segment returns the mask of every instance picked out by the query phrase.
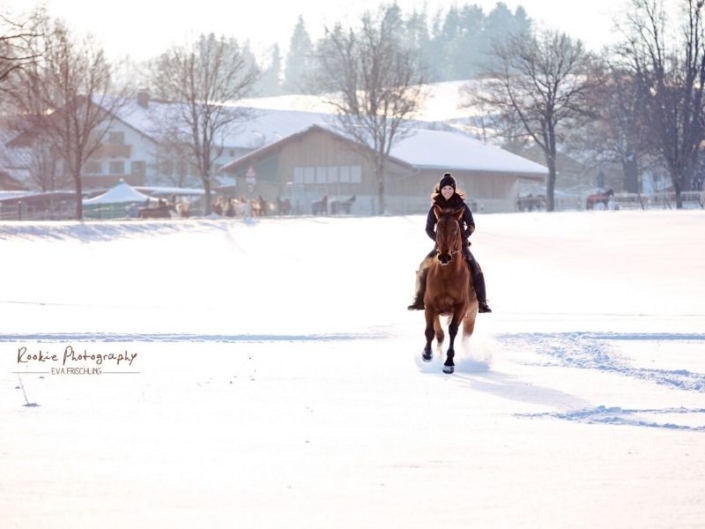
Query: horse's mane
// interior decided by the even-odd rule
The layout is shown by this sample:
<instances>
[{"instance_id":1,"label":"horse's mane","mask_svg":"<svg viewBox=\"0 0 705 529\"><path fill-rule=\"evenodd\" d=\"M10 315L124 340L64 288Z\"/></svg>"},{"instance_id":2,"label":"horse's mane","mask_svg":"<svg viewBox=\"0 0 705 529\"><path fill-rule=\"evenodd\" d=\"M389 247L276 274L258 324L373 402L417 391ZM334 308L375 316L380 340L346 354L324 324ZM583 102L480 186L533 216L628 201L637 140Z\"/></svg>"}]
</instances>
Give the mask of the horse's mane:
<instances>
[{"instance_id":1,"label":"horse's mane","mask_svg":"<svg viewBox=\"0 0 705 529\"><path fill-rule=\"evenodd\" d=\"M456 222L461 222L460 221L464 212L464 206L457 207L444 207L438 204L434 204L432 208L437 220L440 221L444 217L448 218L455 217Z\"/></svg>"}]
</instances>

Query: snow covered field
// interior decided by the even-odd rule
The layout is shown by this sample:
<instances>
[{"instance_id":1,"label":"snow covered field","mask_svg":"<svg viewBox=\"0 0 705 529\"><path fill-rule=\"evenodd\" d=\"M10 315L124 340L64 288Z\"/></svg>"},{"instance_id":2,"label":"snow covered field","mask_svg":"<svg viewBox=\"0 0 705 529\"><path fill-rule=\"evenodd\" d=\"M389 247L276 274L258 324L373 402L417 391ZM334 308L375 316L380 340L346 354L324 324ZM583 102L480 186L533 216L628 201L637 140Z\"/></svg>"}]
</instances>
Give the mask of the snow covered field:
<instances>
[{"instance_id":1,"label":"snow covered field","mask_svg":"<svg viewBox=\"0 0 705 529\"><path fill-rule=\"evenodd\" d=\"M472 249L485 270L493 314L479 314L475 334L458 355L455 375L443 375L440 354L431 364L422 364L423 315L405 310L413 295L414 270L431 245L423 231L424 217L331 218L0 224L0 527L28 529L321 528L699 528L705 527L705 211L607 211L478 215Z\"/></svg>"}]
</instances>

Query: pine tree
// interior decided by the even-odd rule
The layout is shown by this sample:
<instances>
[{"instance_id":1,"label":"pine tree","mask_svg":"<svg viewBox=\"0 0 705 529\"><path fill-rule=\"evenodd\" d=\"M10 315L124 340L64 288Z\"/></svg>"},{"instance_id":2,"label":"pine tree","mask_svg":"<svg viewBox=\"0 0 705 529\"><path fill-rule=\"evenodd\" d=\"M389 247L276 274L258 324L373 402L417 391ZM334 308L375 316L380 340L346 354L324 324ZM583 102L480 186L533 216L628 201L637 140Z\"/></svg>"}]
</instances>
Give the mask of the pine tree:
<instances>
[{"instance_id":1,"label":"pine tree","mask_svg":"<svg viewBox=\"0 0 705 529\"><path fill-rule=\"evenodd\" d=\"M257 92L261 95L266 97L271 96L277 96L282 94L281 81L282 62L280 50L278 44L275 44L272 49L270 64L268 68L264 72L257 87Z\"/></svg>"},{"instance_id":2,"label":"pine tree","mask_svg":"<svg viewBox=\"0 0 705 529\"><path fill-rule=\"evenodd\" d=\"M458 33L450 43L449 54L449 80L463 80L473 78L479 71L481 35L484 21L484 14L480 6L464 6L458 13Z\"/></svg>"},{"instance_id":3,"label":"pine tree","mask_svg":"<svg viewBox=\"0 0 705 529\"><path fill-rule=\"evenodd\" d=\"M422 12L414 11L408 19L406 23L405 43L409 49L415 50L418 55L420 64L424 65L428 76L427 78L429 82L435 81L435 73L431 71L430 66L433 62L431 53L432 51L430 46L431 42L427 18L427 14L424 9Z\"/></svg>"},{"instance_id":4,"label":"pine tree","mask_svg":"<svg viewBox=\"0 0 705 529\"><path fill-rule=\"evenodd\" d=\"M300 15L290 40L290 44L285 67L283 89L290 93L295 93L302 92L311 68L311 59L313 52L313 46L302 16Z\"/></svg>"}]
</instances>

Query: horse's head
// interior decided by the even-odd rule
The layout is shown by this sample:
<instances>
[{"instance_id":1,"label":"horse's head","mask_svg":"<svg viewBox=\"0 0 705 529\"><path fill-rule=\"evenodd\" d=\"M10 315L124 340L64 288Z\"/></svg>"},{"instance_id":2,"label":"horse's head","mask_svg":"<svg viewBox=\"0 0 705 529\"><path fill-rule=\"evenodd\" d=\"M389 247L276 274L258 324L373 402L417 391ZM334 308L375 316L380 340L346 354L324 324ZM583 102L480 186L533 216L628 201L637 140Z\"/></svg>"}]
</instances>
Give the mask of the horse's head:
<instances>
[{"instance_id":1,"label":"horse's head","mask_svg":"<svg viewBox=\"0 0 705 529\"><path fill-rule=\"evenodd\" d=\"M437 205L434 205L433 210L437 220L436 231L436 243L438 251L438 259L441 265L448 265L451 261L454 255L462 251L461 220L464 212L463 208L455 209L444 209Z\"/></svg>"}]
</instances>

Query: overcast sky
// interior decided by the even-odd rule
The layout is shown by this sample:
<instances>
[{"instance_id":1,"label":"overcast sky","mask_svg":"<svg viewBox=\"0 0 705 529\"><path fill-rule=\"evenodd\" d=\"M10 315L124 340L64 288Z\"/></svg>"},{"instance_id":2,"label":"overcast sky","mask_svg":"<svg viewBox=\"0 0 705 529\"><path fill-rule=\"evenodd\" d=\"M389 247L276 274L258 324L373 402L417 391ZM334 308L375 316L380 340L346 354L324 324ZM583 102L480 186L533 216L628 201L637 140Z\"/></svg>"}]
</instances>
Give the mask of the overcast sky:
<instances>
[{"instance_id":1,"label":"overcast sky","mask_svg":"<svg viewBox=\"0 0 705 529\"><path fill-rule=\"evenodd\" d=\"M321 36L323 26L341 21L353 24L363 11L373 9L380 5L380 0L335 1L325 0L301 0L297 2L283 2L279 0L259 0L245 4L218 0L200 0L194 3L178 2L171 0L122 0L118 2L98 2L94 0L44 0L50 13L65 19L77 30L91 32L98 36L111 56L127 54L138 60L152 57L175 43L183 43L189 35L212 31L234 36L240 40L249 40L256 53L263 53L277 41L285 51L299 15L303 16L310 35L315 39ZM544 0L505 0L505 4L513 11L522 4L530 17L542 26L564 30L570 35L581 39L590 47L599 47L613 36L613 19L630 0L592 0L588 2ZM446 11L453 5L479 4L487 14L497 4L496 0L474 0L462 1L440 0L397 0L404 13L410 13L415 9L422 10L425 6L429 15ZM30 0L0 0L0 5L8 5L16 11L35 4ZM670 4L678 0L665 0Z\"/></svg>"}]
</instances>

